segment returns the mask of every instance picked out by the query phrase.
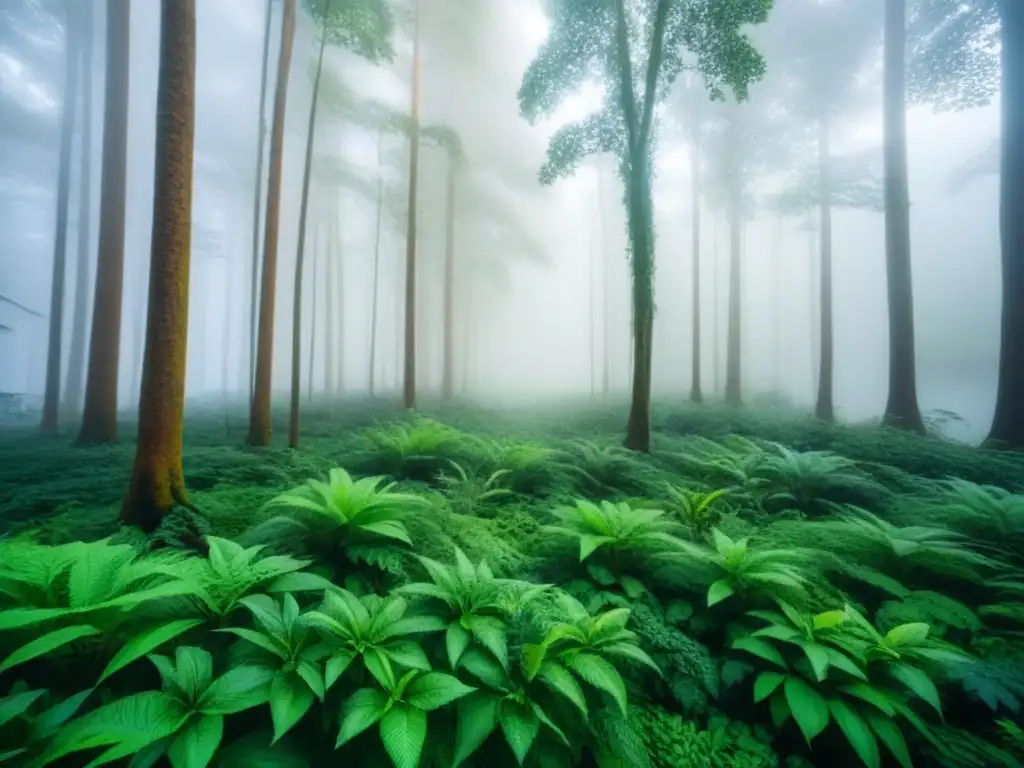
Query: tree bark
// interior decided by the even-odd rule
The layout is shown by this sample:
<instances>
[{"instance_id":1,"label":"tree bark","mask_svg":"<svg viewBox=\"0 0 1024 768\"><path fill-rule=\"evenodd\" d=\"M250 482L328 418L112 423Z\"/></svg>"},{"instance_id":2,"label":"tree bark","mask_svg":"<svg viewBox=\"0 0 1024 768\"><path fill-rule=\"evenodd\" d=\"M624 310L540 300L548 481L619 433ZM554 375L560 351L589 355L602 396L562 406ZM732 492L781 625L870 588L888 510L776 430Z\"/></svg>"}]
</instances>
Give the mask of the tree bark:
<instances>
[{"instance_id":1,"label":"tree bark","mask_svg":"<svg viewBox=\"0 0 1024 768\"><path fill-rule=\"evenodd\" d=\"M90 330L89 359L82 424L77 440L79 444L113 443L117 440L118 387L124 271L129 90L130 28L130 0L107 0L107 23L101 191L97 265L93 303L93 316Z\"/></svg>"},{"instance_id":2,"label":"tree bark","mask_svg":"<svg viewBox=\"0 0 1024 768\"><path fill-rule=\"evenodd\" d=\"M89 291L92 256L90 229L92 193L92 132L93 50L93 6L82 6L82 30L80 82L82 105L81 170L79 200L77 260L68 367L65 385L63 411L74 418L80 415L85 377L86 343L88 325Z\"/></svg>"},{"instance_id":3,"label":"tree bark","mask_svg":"<svg viewBox=\"0 0 1024 768\"><path fill-rule=\"evenodd\" d=\"M610 392L611 359L610 352L610 298L609 263L604 211L604 168L598 165L598 209L600 245L600 251L602 258L602 311L603 323L602 334L603 338L602 347L603 366L602 377L602 393L606 398Z\"/></svg>"},{"instance_id":4,"label":"tree bark","mask_svg":"<svg viewBox=\"0 0 1024 768\"><path fill-rule=\"evenodd\" d=\"M695 135L691 152L691 203L693 207L692 216L692 319L692 378L690 400L696 403L703 403L703 398L701 383L701 294L700 246L701 226L700 197L700 148L699 137Z\"/></svg>"},{"instance_id":5,"label":"tree bark","mask_svg":"<svg viewBox=\"0 0 1024 768\"><path fill-rule=\"evenodd\" d=\"M271 432L271 399L273 364L274 326L281 189L287 90L295 28L295 0L284 0L281 31L281 42L276 85L265 225L256 369L247 444L257 446L269 445Z\"/></svg>"},{"instance_id":6,"label":"tree bark","mask_svg":"<svg viewBox=\"0 0 1024 768\"><path fill-rule=\"evenodd\" d=\"M820 300L820 347L818 385L814 417L829 423L834 422L833 374L833 357L834 353L833 334L832 247L831 200L829 122L824 114L818 121L819 200L820 216L820 247L821 259L819 292Z\"/></svg>"},{"instance_id":7,"label":"tree bark","mask_svg":"<svg viewBox=\"0 0 1024 768\"><path fill-rule=\"evenodd\" d=\"M161 7L160 68L157 101L156 150L152 240L146 344L139 409L139 432L131 480L121 513L122 522L152 531L175 503L188 506L181 459L187 344L195 103L195 0L163 0Z\"/></svg>"},{"instance_id":8,"label":"tree bark","mask_svg":"<svg viewBox=\"0 0 1024 768\"><path fill-rule=\"evenodd\" d=\"M317 318L318 276L318 268L320 259L322 223L318 222L315 233L314 241L313 258L311 269L312 276L311 283L312 300L310 342L308 371L307 400L312 402L314 391L314 382Z\"/></svg>"},{"instance_id":9,"label":"tree bark","mask_svg":"<svg viewBox=\"0 0 1024 768\"><path fill-rule=\"evenodd\" d=\"M379 317L379 280L380 270L383 200L383 180L382 157L383 129L378 131L377 144L378 177L377 188L373 283L371 303L371 316L368 389L371 398L375 397L376 389L377 344Z\"/></svg>"},{"instance_id":10,"label":"tree bark","mask_svg":"<svg viewBox=\"0 0 1024 768\"><path fill-rule=\"evenodd\" d=\"M918 405L916 389L915 342L908 184L905 89L906 0L889 0L885 7L883 97L884 177L887 289L889 322L889 392L883 420L884 424L924 434L925 429Z\"/></svg>"},{"instance_id":11,"label":"tree bark","mask_svg":"<svg viewBox=\"0 0 1024 768\"><path fill-rule=\"evenodd\" d=\"M712 237L712 282L713 286L712 297L712 310L713 386L716 397L721 391L721 360L720 337L720 300L721 288L719 278L719 263L720 259L719 242L720 227L718 226L719 220L713 218Z\"/></svg>"},{"instance_id":12,"label":"tree bark","mask_svg":"<svg viewBox=\"0 0 1024 768\"><path fill-rule=\"evenodd\" d=\"M299 443L300 421L301 367L302 324L302 295L304 258L312 159L315 140L315 130L319 91L326 45L328 16L331 10L332 0L326 0L324 7L320 44L310 109L304 163L302 193L300 207L297 252L295 271L292 328L292 359L289 434L289 447L297 450Z\"/></svg>"},{"instance_id":13,"label":"tree bark","mask_svg":"<svg viewBox=\"0 0 1024 768\"><path fill-rule=\"evenodd\" d=\"M455 340L454 335L456 255L455 246L455 227L456 185L458 165L458 157L450 152L448 160L447 187L446 232L446 245L444 271L443 351L442 396L443 400L449 400L454 396L456 374L455 367Z\"/></svg>"},{"instance_id":14,"label":"tree bark","mask_svg":"<svg viewBox=\"0 0 1024 768\"><path fill-rule=\"evenodd\" d=\"M414 0L414 44L412 70L412 84L408 197L406 247L404 355L403 407L408 410L416 407L416 291L417 199L419 153L420 83L421 69L420 34L420 15L419 0Z\"/></svg>"},{"instance_id":15,"label":"tree bark","mask_svg":"<svg viewBox=\"0 0 1024 768\"><path fill-rule=\"evenodd\" d=\"M339 194L338 203L335 207L336 214L333 220L332 230L332 245L337 261L336 284L334 290L339 303L337 314L337 351L335 376L336 380L335 394L340 395L344 393L345 387L345 301L345 261L342 213L343 209Z\"/></svg>"},{"instance_id":16,"label":"tree bark","mask_svg":"<svg viewBox=\"0 0 1024 768\"><path fill-rule=\"evenodd\" d=\"M263 183L264 148L266 132L265 117L268 74L270 53L270 38L273 0L267 0L264 21L263 52L262 60L257 142L257 156L254 186L252 237L249 334L249 377L248 386L250 407L251 407L255 383L256 349L257 339L257 315L259 307L258 284L260 265L259 236L261 194Z\"/></svg>"},{"instance_id":17,"label":"tree bark","mask_svg":"<svg viewBox=\"0 0 1024 768\"><path fill-rule=\"evenodd\" d=\"M1018 2L1004 0L1000 5L1002 26L1001 145L1000 213L1002 291L1000 358L995 411L987 442L994 446L1018 450L1024 447L1024 217L1024 79L1024 10Z\"/></svg>"},{"instance_id":18,"label":"tree bark","mask_svg":"<svg viewBox=\"0 0 1024 768\"><path fill-rule=\"evenodd\" d=\"M61 365L63 361L62 351L63 317L65 284L71 154L77 90L73 82L79 47L77 36L75 12L68 4L65 17L65 64L58 175L56 220L50 302L45 390L41 423L41 429L45 432L56 432L59 426Z\"/></svg>"},{"instance_id":19,"label":"tree bark","mask_svg":"<svg viewBox=\"0 0 1024 768\"><path fill-rule=\"evenodd\" d=\"M729 176L730 198L729 224L730 228L730 259L728 309L726 384L725 389L725 401L731 405L740 405L742 401L742 326L741 287L743 208L742 201L742 169L739 162L739 143L737 118L733 117L730 127L731 135L731 152Z\"/></svg>"},{"instance_id":20,"label":"tree bark","mask_svg":"<svg viewBox=\"0 0 1024 768\"><path fill-rule=\"evenodd\" d=\"M335 382L337 367L336 361L337 343L335 338L337 298L336 293L336 266L335 233L339 207L337 190L333 190L327 197L327 220L325 224L325 234L324 253L326 262L325 267L325 340L325 367L324 388L329 398L333 401L337 388Z\"/></svg>"}]
</instances>

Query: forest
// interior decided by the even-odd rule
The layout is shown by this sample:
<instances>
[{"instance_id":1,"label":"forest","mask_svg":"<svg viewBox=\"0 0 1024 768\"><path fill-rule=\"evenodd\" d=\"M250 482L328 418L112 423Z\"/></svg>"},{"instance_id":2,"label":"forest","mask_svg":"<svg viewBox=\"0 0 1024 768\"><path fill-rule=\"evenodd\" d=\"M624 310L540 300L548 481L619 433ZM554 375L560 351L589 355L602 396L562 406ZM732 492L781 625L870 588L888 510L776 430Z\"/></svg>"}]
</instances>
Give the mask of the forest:
<instances>
[{"instance_id":1,"label":"forest","mask_svg":"<svg viewBox=\"0 0 1024 768\"><path fill-rule=\"evenodd\" d=\"M304 768L341 763L402 768L866 768L1024 768L1024 1L996 0L0 0L0 765Z\"/></svg>"}]
</instances>

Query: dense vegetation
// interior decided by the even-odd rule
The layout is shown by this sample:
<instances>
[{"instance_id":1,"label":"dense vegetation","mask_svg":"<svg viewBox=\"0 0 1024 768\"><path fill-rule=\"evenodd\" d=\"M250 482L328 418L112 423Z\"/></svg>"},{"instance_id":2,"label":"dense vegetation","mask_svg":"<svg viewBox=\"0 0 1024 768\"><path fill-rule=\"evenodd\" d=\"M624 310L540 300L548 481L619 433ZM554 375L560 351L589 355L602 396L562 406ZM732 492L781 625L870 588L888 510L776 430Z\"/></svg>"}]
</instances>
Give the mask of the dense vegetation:
<instances>
[{"instance_id":1,"label":"dense vegetation","mask_svg":"<svg viewBox=\"0 0 1024 768\"><path fill-rule=\"evenodd\" d=\"M433 415L399 419L372 403L315 405L306 451L225 447L243 435L244 416L196 412L187 425L186 465L195 509L173 512L151 538L116 522L130 445L80 451L30 432L7 434L0 445L0 518L8 534L0 543L0 739L3 759L19 765L97 765L132 758L131 764L315 766L337 758L363 765L716 766L896 765L1015 766L1024 755L1018 710L1024 686L1020 670L1024 459L884 429L827 426L784 411L746 412L711 406L656 410L657 450L647 456L614 445L626 403L529 415L450 406Z\"/></svg>"}]
</instances>

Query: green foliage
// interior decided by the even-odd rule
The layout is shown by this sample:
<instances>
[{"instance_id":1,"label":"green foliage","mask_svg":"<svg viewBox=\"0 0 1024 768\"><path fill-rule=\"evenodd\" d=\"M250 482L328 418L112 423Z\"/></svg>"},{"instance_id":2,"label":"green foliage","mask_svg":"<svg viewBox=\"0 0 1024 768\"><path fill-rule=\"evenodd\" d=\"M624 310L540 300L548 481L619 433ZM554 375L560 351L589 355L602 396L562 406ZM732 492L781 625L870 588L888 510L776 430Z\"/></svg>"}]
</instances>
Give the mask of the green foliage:
<instances>
[{"instance_id":1,"label":"green foliage","mask_svg":"<svg viewBox=\"0 0 1024 768\"><path fill-rule=\"evenodd\" d=\"M575 537L579 543L579 562L583 562L599 550L634 554L663 550L677 546L679 540L675 534L682 532L680 525L665 518L665 512L657 509L644 509L634 508L624 502L616 504L606 501L597 504L581 499L572 507L562 507L553 512L560 524L546 527L546 531L554 534Z\"/></svg>"},{"instance_id":2,"label":"green foliage","mask_svg":"<svg viewBox=\"0 0 1024 768\"><path fill-rule=\"evenodd\" d=\"M332 44L339 45L372 62L390 62L394 56L391 38L393 32L394 20L390 4L384 0L303 0L303 4L310 15L317 23Z\"/></svg>"},{"instance_id":3,"label":"green foliage","mask_svg":"<svg viewBox=\"0 0 1024 768\"><path fill-rule=\"evenodd\" d=\"M713 721L705 731L692 722L658 707L631 707L631 719L640 732L654 768L695 768L700 765L709 768L774 768L780 764L766 734L761 728L753 729L743 723L731 722L719 718Z\"/></svg>"}]
</instances>

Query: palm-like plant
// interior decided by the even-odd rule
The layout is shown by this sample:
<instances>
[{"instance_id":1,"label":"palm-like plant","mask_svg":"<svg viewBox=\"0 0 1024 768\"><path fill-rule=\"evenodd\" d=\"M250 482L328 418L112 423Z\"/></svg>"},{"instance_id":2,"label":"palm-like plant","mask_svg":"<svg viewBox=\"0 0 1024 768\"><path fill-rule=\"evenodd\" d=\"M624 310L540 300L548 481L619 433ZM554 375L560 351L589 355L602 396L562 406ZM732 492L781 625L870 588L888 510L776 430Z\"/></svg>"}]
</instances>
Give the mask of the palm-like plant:
<instances>
[{"instance_id":1,"label":"palm-like plant","mask_svg":"<svg viewBox=\"0 0 1024 768\"><path fill-rule=\"evenodd\" d=\"M1024 567L1024 494L1015 494L998 487L974 483L958 478L952 478L939 485L936 491L912 507L915 518L923 514L940 525L944 525L982 543L993 551L1006 555L1018 566Z\"/></svg>"},{"instance_id":2,"label":"palm-like plant","mask_svg":"<svg viewBox=\"0 0 1024 768\"><path fill-rule=\"evenodd\" d=\"M511 496L515 493L510 489L501 485L504 478L511 474L510 469L498 469L485 477L467 470L456 461L449 460L448 463L455 474L440 473L438 480L447 499L456 513L469 514L477 512L479 507L494 499Z\"/></svg>"},{"instance_id":3,"label":"palm-like plant","mask_svg":"<svg viewBox=\"0 0 1024 768\"><path fill-rule=\"evenodd\" d=\"M562 507L554 511L554 515L559 521L558 525L547 526L543 529L555 534L573 537L579 540L579 562L583 562L595 552L599 550L636 553L640 551L656 551L674 548L680 543L679 534L686 533L682 527L668 518L663 510L635 508L624 502L616 503L603 501L598 504L578 498L574 507Z\"/></svg>"},{"instance_id":4,"label":"palm-like plant","mask_svg":"<svg viewBox=\"0 0 1024 768\"><path fill-rule=\"evenodd\" d=\"M669 498L665 502L666 510L675 515L683 525L687 527L693 534L703 534L709 531L717 522L721 515L720 506L714 504L724 497L729 493L729 489L721 489L709 492L700 491L671 485L666 485L666 492Z\"/></svg>"},{"instance_id":5,"label":"palm-like plant","mask_svg":"<svg viewBox=\"0 0 1024 768\"><path fill-rule=\"evenodd\" d=\"M871 477L862 472L854 461L835 454L823 451L798 452L773 442L770 451L765 452L754 473L760 484L763 502L771 504L781 502L792 505L807 514L820 511L823 502L871 499L883 497L887 490Z\"/></svg>"}]
</instances>

